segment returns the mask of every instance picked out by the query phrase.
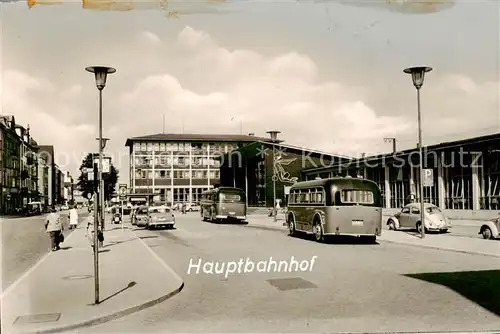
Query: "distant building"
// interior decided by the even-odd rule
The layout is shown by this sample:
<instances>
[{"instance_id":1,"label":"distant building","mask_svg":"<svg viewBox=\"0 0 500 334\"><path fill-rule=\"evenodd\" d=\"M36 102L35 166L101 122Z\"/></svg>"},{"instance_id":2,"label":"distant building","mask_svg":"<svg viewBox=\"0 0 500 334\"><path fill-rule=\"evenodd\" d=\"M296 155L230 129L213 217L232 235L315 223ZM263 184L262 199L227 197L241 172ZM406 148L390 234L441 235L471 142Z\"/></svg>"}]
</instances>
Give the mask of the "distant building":
<instances>
[{"instance_id":1,"label":"distant building","mask_svg":"<svg viewBox=\"0 0 500 334\"><path fill-rule=\"evenodd\" d=\"M64 202L67 203L74 200L74 182L73 178L68 171L64 177L64 185L63 194Z\"/></svg>"},{"instance_id":2,"label":"distant building","mask_svg":"<svg viewBox=\"0 0 500 334\"><path fill-rule=\"evenodd\" d=\"M40 194L40 200L44 206L50 206L50 200L49 202L50 196L49 192L50 186L49 182L50 172L50 168L49 161L47 156L38 154L38 191Z\"/></svg>"},{"instance_id":3,"label":"distant building","mask_svg":"<svg viewBox=\"0 0 500 334\"><path fill-rule=\"evenodd\" d=\"M233 150L256 141L265 141L269 139L246 135L184 134L156 134L126 139L126 145L130 153L130 188L133 193L140 194L148 194L156 200L169 203L188 202L198 202L202 192L211 188L220 183L220 156Z\"/></svg>"},{"instance_id":4,"label":"distant building","mask_svg":"<svg viewBox=\"0 0 500 334\"><path fill-rule=\"evenodd\" d=\"M52 207L56 205L64 204L64 175L60 168L56 164L54 160L55 157L54 146L48 145L40 145L38 148L38 155L47 161L48 169L49 173L48 174L48 205Z\"/></svg>"}]
</instances>

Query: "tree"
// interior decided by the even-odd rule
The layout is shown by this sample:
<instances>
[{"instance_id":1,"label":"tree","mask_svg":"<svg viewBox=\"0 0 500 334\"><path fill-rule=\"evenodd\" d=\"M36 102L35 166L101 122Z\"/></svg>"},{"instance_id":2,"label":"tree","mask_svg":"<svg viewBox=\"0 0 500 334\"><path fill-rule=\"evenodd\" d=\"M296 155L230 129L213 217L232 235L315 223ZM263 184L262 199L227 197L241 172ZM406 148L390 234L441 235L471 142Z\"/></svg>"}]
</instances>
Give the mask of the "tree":
<instances>
[{"instance_id":1,"label":"tree","mask_svg":"<svg viewBox=\"0 0 500 334\"><path fill-rule=\"evenodd\" d=\"M89 193L93 194L94 190L93 185L95 181L89 181L85 168L93 168L93 154L89 153L83 160L80 169L81 173L78 179L77 185L77 189L82 192L82 196L86 198ZM110 200L112 195L115 193L115 189L118 179L118 171L111 163L110 169L110 173L103 174L104 184L104 194L105 200ZM96 178L96 176L93 177Z\"/></svg>"}]
</instances>

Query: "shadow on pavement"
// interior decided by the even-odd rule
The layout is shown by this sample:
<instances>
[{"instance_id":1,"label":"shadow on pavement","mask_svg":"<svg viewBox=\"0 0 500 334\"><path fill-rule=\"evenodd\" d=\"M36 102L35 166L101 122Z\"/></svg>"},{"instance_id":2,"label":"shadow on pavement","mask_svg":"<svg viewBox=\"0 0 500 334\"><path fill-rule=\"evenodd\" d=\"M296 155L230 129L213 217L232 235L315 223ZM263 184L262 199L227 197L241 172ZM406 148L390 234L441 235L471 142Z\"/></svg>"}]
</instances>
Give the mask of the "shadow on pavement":
<instances>
[{"instance_id":1,"label":"shadow on pavement","mask_svg":"<svg viewBox=\"0 0 500 334\"><path fill-rule=\"evenodd\" d=\"M68 250L74 248L70 246L66 246L64 247L60 247L60 250Z\"/></svg>"},{"instance_id":2,"label":"shadow on pavement","mask_svg":"<svg viewBox=\"0 0 500 334\"><path fill-rule=\"evenodd\" d=\"M158 238L158 236L142 236L144 237L139 237L139 239L145 239Z\"/></svg>"},{"instance_id":3,"label":"shadow on pavement","mask_svg":"<svg viewBox=\"0 0 500 334\"><path fill-rule=\"evenodd\" d=\"M499 287L500 277L500 270L486 270L484 271L445 272L437 273L404 274L405 276L445 286L451 289L500 317L500 291Z\"/></svg>"},{"instance_id":4,"label":"shadow on pavement","mask_svg":"<svg viewBox=\"0 0 500 334\"><path fill-rule=\"evenodd\" d=\"M97 252L99 253L103 253L108 252L111 250L109 249L101 249Z\"/></svg>"},{"instance_id":5,"label":"shadow on pavement","mask_svg":"<svg viewBox=\"0 0 500 334\"><path fill-rule=\"evenodd\" d=\"M111 295L107 297L100 301L101 304L106 301L119 294L133 287L137 284L136 282L132 281L125 287Z\"/></svg>"}]
</instances>

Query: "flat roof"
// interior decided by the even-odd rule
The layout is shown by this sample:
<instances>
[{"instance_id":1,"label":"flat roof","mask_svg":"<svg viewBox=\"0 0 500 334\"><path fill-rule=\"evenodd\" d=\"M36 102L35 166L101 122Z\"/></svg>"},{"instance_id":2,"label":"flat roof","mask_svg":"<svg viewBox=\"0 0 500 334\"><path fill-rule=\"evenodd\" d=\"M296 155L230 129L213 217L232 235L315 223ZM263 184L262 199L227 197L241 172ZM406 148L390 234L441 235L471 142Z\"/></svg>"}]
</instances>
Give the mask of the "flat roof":
<instances>
[{"instance_id":1,"label":"flat roof","mask_svg":"<svg viewBox=\"0 0 500 334\"><path fill-rule=\"evenodd\" d=\"M351 157L345 156L338 154L320 151L291 145L282 143L276 143L276 149L284 149L285 154L288 150L293 153L300 153L309 154L313 157L327 157L338 158L350 161L354 159ZM260 148L260 145L265 145L272 148L272 142L266 141L256 141L234 150L232 152L240 151L240 152L256 156L263 153Z\"/></svg>"},{"instance_id":2,"label":"flat roof","mask_svg":"<svg viewBox=\"0 0 500 334\"><path fill-rule=\"evenodd\" d=\"M500 141L500 133L493 134L487 135L477 137L448 142L444 142L437 144L427 146L423 146L423 150L428 152L431 151L441 151L447 149L457 148L469 145L480 144L485 144L493 142ZM381 160L389 158L406 156L418 151L418 148L414 148L401 151L382 154L379 155L367 156L363 158L354 159L351 161L345 163L354 164L362 162L369 163L374 163ZM325 171L342 167L343 163L338 163L330 166L304 169L303 172Z\"/></svg>"},{"instance_id":3,"label":"flat roof","mask_svg":"<svg viewBox=\"0 0 500 334\"><path fill-rule=\"evenodd\" d=\"M162 134L155 134L135 137L129 138L126 141L125 146L131 146L133 142L138 141L149 141L153 142L160 141L168 141L191 142L243 142L266 141L270 141L270 139L251 135L233 134L187 134L169 133L165 134L161 133Z\"/></svg>"}]
</instances>

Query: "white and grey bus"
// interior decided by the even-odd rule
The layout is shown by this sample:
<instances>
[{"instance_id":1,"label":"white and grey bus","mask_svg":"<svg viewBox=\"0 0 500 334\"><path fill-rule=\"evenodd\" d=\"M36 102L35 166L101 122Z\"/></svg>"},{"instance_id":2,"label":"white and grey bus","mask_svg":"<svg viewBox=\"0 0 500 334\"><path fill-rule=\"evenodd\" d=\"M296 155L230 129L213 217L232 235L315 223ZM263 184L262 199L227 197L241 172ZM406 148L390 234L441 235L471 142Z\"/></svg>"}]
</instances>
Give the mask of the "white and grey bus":
<instances>
[{"instance_id":1,"label":"white and grey bus","mask_svg":"<svg viewBox=\"0 0 500 334\"><path fill-rule=\"evenodd\" d=\"M375 242L377 236L381 236L382 228L382 212L381 193L377 184L370 180L346 177L334 178L299 182L291 186L287 214L287 224L291 237L298 232L314 234L316 241L320 242L324 241L325 236L338 235L360 236L370 242Z\"/></svg>"}]
</instances>

